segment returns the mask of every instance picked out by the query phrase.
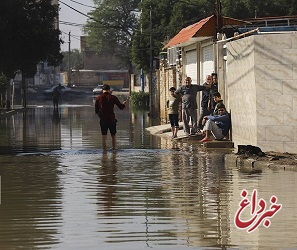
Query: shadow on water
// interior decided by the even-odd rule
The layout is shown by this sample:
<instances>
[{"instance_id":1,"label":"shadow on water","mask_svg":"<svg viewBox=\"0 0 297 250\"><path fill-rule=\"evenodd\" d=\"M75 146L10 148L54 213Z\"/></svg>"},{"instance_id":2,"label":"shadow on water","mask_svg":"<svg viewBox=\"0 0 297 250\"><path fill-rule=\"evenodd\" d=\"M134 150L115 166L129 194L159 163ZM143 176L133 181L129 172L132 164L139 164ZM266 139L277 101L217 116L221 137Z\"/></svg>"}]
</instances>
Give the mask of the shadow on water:
<instances>
[{"instance_id":1,"label":"shadow on water","mask_svg":"<svg viewBox=\"0 0 297 250\"><path fill-rule=\"evenodd\" d=\"M115 152L111 150L103 154L101 147L101 138L98 118L94 115L93 100L88 101L83 103L72 104L62 103L55 112L50 103L43 103L30 108L24 113L5 118L0 120L0 167L1 185L0 226L0 249L10 249L20 247L27 249L37 248L80 249L125 249L215 249L238 248L254 249L265 248L291 248L297 245L297 241L295 236L297 216L294 211L297 204L296 195L296 173L266 169L253 174L232 163L225 162L225 152L218 150L206 151L194 141L175 141L152 136L144 129L153 123L146 112L115 109L118 122L118 145L120 149ZM254 189L258 189L258 196L269 202L271 195L275 195L283 206L282 210L271 219L271 226L267 228L262 225L252 234L238 229L234 224L234 217L242 198L240 194L243 189L249 190L249 196ZM108 144L112 145L109 137Z\"/></svg>"}]
</instances>

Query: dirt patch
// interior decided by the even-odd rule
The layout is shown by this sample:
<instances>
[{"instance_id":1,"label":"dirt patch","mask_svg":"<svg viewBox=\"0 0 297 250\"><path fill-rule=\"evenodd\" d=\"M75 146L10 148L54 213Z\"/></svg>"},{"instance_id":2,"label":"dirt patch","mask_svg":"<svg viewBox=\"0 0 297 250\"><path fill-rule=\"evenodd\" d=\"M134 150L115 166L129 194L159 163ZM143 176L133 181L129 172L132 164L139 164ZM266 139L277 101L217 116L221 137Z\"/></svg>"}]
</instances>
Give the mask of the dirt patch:
<instances>
[{"instance_id":1,"label":"dirt patch","mask_svg":"<svg viewBox=\"0 0 297 250\"><path fill-rule=\"evenodd\" d=\"M245 159L251 159L259 161L265 161L280 165L289 165L296 166L297 169L297 154L283 153L268 151L270 152L266 152L261 156L255 154L245 153L239 155L240 158Z\"/></svg>"}]
</instances>

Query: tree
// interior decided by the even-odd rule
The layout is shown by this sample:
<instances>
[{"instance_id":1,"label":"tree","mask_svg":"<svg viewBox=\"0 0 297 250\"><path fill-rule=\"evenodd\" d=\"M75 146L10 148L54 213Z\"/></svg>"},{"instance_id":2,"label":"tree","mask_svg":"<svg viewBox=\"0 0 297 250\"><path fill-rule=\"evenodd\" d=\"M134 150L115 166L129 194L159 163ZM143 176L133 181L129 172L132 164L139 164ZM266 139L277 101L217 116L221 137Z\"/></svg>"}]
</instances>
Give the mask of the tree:
<instances>
[{"instance_id":1,"label":"tree","mask_svg":"<svg viewBox=\"0 0 297 250\"><path fill-rule=\"evenodd\" d=\"M138 67L144 69L147 73L150 66L150 41L152 41L152 52L153 56L157 56L164 45L166 38L171 38L179 32L183 28L197 22L206 17L211 15L216 14L216 1L200 0L143 0L140 6L142 13L139 22L138 30L136 30L133 37L132 54L133 61ZM254 0L240 0L236 1L230 0L221 0L223 15L238 19L253 18L256 12L258 17L285 15L289 15L296 14L297 4L297 0L290 1L276 0L264 0L260 1ZM149 17L151 12L152 18Z\"/></svg>"},{"instance_id":2,"label":"tree","mask_svg":"<svg viewBox=\"0 0 297 250\"><path fill-rule=\"evenodd\" d=\"M212 6L208 1L182 0L165 0L161 1L157 0L144 0L141 5L142 12L138 29L133 37L132 55L133 61L137 66L138 68L142 68L145 72L148 72L150 65L150 58L158 56L164 45L164 42L167 37L171 38L178 33L180 29L198 21L203 18L213 13L214 7L214 3Z\"/></svg>"},{"instance_id":3,"label":"tree","mask_svg":"<svg viewBox=\"0 0 297 250\"><path fill-rule=\"evenodd\" d=\"M1 108L5 106L5 102L6 100L4 95L5 95L7 88L9 85L8 79L7 78L4 74L0 72L0 108Z\"/></svg>"},{"instance_id":4,"label":"tree","mask_svg":"<svg viewBox=\"0 0 297 250\"><path fill-rule=\"evenodd\" d=\"M97 7L95 10L88 14L92 17L88 20L85 30L88 35L88 45L97 52L105 52L113 54L117 57L124 67L131 69L131 61L130 57L131 39L137 24L137 14L136 10L140 1L141 0L104 0L106 1L93 0Z\"/></svg>"},{"instance_id":5,"label":"tree","mask_svg":"<svg viewBox=\"0 0 297 250\"><path fill-rule=\"evenodd\" d=\"M262 1L254 0L240 0L236 1L230 0L222 0L223 12L224 15L239 19L259 17L280 16L292 15L296 15L297 9L297 0L291 0L293 1L285 0L286 1L280 0L260 0Z\"/></svg>"},{"instance_id":6,"label":"tree","mask_svg":"<svg viewBox=\"0 0 297 250\"><path fill-rule=\"evenodd\" d=\"M81 52L77 49L72 49L70 53L70 68L73 69L81 69L83 68L83 64ZM63 71L68 71L69 69L69 52L62 52L63 57L64 57L60 66L60 70Z\"/></svg>"},{"instance_id":7,"label":"tree","mask_svg":"<svg viewBox=\"0 0 297 250\"><path fill-rule=\"evenodd\" d=\"M157 56L162 49L167 38L171 38L179 32L183 28L216 13L216 1L202 0L141 0L126 0L122 1L118 0L93 0L97 6L97 9L90 13L91 17L86 26L86 31L89 36L88 43L96 52L107 51L114 54L126 64L132 60L136 66L148 72L150 65L150 58ZM261 1L251 0L221 0L223 15L241 19L254 17L256 11L258 16L265 16L288 15L296 14L297 0L265 0ZM142 12L138 21L136 13L132 11L138 8Z\"/></svg>"},{"instance_id":8,"label":"tree","mask_svg":"<svg viewBox=\"0 0 297 250\"><path fill-rule=\"evenodd\" d=\"M58 16L58 6L52 5L51 0L0 0L0 32L1 34L0 47L5 49L0 50L0 70L8 77L13 78L16 71L20 70L25 77L32 77L36 71L36 65L41 61L46 61L53 66L58 66L62 58L62 54L60 52L60 45L63 41L59 38L60 32L55 26L56 19Z\"/></svg>"}]
</instances>

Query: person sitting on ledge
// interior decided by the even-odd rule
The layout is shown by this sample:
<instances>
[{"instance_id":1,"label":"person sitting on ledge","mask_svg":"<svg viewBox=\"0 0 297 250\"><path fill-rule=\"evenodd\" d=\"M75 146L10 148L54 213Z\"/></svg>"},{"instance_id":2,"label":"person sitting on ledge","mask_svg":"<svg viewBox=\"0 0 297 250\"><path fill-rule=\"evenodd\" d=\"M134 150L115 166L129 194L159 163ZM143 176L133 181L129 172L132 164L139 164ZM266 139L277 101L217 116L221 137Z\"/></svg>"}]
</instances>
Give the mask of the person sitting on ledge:
<instances>
[{"instance_id":1,"label":"person sitting on ledge","mask_svg":"<svg viewBox=\"0 0 297 250\"><path fill-rule=\"evenodd\" d=\"M211 135L212 134L216 140L221 140L227 135L228 135L231 124L230 114L226 111L225 104L221 103L217 106L219 115L208 116L204 116L202 123L204 125L203 134L206 136L199 142L204 142L211 141L210 137Z\"/></svg>"}]
</instances>

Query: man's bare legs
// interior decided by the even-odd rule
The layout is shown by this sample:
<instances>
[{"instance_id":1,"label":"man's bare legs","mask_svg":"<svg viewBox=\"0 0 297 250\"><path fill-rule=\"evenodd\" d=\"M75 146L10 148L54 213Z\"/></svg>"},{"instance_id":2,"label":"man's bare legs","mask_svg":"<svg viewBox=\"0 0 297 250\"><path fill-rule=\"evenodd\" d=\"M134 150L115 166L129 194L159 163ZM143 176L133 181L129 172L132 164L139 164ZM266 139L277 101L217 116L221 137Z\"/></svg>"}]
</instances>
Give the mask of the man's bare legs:
<instances>
[{"instance_id":1,"label":"man's bare legs","mask_svg":"<svg viewBox=\"0 0 297 250\"><path fill-rule=\"evenodd\" d=\"M174 135L174 127L171 127L172 137L173 139Z\"/></svg>"},{"instance_id":2,"label":"man's bare legs","mask_svg":"<svg viewBox=\"0 0 297 250\"><path fill-rule=\"evenodd\" d=\"M215 122L211 120L207 120L205 123L205 125L204 129L203 134L205 134L205 137L199 142L203 142L210 141L210 136L213 135L215 139L219 139L220 140L224 138L224 135L222 134L222 130L217 126Z\"/></svg>"},{"instance_id":3,"label":"man's bare legs","mask_svg":"<svg viewBox=\"0 0 297 250\"><path fill-rule=\"evenodd\" d=\"M108 151L107 150L107 135L102 135L102 147L104 152Z\"/></svg>"},{"instance_id":4,"label":"man's bare legs","mask_svg":"<svg viewBox=\"0 0 297 250\"><path fill-rule=\"evenodd\" d=\"M178 127L174 127L174 132L173 133L175 139L177 136L177 135L179 128Z\"/></svg>"},{"instance_id":5,"label":"man's bare legs","mask_svg":"<svg viewBox=\"0 0 297 250\"><path fill-rule=\"evenodd\" d=\"M107 150L107 135L102 135L102 148L105 153ZM111 135L112 141L112 149L115 150L117 149L117 139L116 135Z\"/></svg>"},{"instance_id":6,"label":"man's bare legs","mask_svg":"<svg viewBox=\"0 0 297 250\"><path fill-rule=\"evenodd\" d=\"M112 148L113 150L117 150L117 139L116 135L111 135L112 139Z\"/></svg>"},{"instance_id":7,"label":"man's bare legs","mask_svg":"<svg viewBox=\"0 0 297 250\"><path fill-rule=\"evenodd\" d=\"M204 133L205 134L205 138L209 139L211 135L211 131L209 130L205 130Z\"/></svg>"},{"instance_id":8,"label":"man's bare legs","mask_svg":"<svg viewBox=\"0 0 297 250\"><path fill-rule=\"evenodd\" d=\"M179 129L178 127L171 127L172 137L173 138L177 138L177 134Z\"/></svg>"}]
</instances>

